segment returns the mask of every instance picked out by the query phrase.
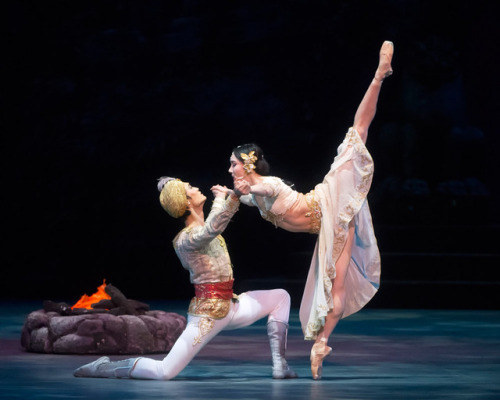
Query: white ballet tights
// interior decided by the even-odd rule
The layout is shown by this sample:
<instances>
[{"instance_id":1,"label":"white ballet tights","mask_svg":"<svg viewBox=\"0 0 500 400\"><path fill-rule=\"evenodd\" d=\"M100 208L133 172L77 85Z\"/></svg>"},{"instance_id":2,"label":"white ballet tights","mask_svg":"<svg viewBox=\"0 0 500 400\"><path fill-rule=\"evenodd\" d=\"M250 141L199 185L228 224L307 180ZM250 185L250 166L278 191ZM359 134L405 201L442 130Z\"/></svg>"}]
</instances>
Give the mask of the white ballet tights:
<instances>
[{"instance_id":1,"label":"white ballet tights","mask_svg":"<svg viewBox=\"0 0 500 400\"><path fill-rule=\"evenodd\" d=\"M213 318L214 326L206 334L201 336L201 340L197 340L200 336L199 322L203 317L188 316L188 322L186 328L177 340L168 355L161 361L141 357L137 362L130 375L131 378L144 379L171 380L180 373L203 347L222 330L232 330L248 326L268 315L268 321L275 320L288 323L290 307L290 296L284 289L274 289L272 290L252 291L241 294L238 302L232 303L229 313L225 318L217 320Z\"/></svg>"}]
</instances>

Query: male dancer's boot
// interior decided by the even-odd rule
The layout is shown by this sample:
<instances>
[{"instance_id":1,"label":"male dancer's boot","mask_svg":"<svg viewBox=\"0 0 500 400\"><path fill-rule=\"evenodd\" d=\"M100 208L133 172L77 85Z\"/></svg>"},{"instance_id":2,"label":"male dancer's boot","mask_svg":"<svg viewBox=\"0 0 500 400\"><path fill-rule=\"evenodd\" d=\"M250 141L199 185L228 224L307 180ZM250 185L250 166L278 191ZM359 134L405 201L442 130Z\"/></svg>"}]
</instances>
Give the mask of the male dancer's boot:
<instances>
[{"instance_id":1,"label":"male dancer's boot","mask_svg":"<svg viewBox=\"0 0 500 400\"><path fill-rule=\"evenodd\" d=\"M114 362L110 361L109 357L102 357L91 363L82 366L76 369L73 373L75 377L83 377L106 378L130 378L130 374L136 363L141 358L132 358Z\"/></svg>"},{"instance_id":2,"label":"male dancer's boot","mask_svg":"<svg viewBox=\"0 0 500 400\"><path fill-rule=\"evenodd\" d=\"M288 365L285 356L287 337L288 324L275 320L270 320L267 325L267 329L271 350L273 365L273 373L272 375L273 379L291 379L299 377Z\"/></svg>"}]
</instances>

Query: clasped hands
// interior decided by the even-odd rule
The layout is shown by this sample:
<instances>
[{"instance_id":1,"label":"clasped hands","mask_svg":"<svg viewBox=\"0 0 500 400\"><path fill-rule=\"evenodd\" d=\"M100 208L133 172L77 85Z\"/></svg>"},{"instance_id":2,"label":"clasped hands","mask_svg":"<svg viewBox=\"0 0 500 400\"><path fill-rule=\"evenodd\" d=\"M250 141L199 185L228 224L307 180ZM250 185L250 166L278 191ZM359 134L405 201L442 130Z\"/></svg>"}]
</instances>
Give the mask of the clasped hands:
<instances>
[{"instance_id":1,"label":"clasped hands","mask_svg":"<svg viewBox=\"0 0 500 400\"><path fill-rule=\"evenodd\" d=\"M251 185L245 179L241 178L235 178L234 181L234 191L238 196L250 194L251 189Z\"/></svg>"},{"instance_id":2,"label":"clasped hands","mask_svg":"<svg viewBox=\"0 0 500 400\"><path fill-rule=\"evenodd\" d=\"M216 185L212 186L211 191L215 198L219 197L224 198L229 195L233 194L238 197L242 195L250 194L250 184L245 180L241 178L234 179L234 190L230 189L225 186L220 185Z\"/></svg>"},{"instance_id":3,"label":"clasped hands","mask_svg":"<svg viewBox=\"0 0 500 400\"><path fill-rule=\"evenodd\" d=\"M211 187L213 188L209 189L211 190L214 197L217 198L219 197L224 198L233 193L233 190L230 189L225 186L219 185L218 184Z\"/></svg>"}]
</instances>

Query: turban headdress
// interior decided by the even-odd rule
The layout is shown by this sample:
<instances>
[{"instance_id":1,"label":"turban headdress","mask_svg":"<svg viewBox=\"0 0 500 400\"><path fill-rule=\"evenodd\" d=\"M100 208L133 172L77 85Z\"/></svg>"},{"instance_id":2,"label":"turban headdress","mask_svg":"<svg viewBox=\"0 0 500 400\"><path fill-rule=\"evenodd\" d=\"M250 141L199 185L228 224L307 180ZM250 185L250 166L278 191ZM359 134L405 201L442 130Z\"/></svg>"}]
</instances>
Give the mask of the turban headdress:
<instances>
[{"instance_id":1,"label":"turban headdress","mask_svg":"<svg viewBox=\"0 0 500 400\"><path fill-rule=\"evenodd\" d=\"M179 218L186 213L188 202L184 182L178 179L166 177L159 178L158 187L160 194L159 198L162 206L167 213L174 218Z\"/></svg>"}]
</instances>

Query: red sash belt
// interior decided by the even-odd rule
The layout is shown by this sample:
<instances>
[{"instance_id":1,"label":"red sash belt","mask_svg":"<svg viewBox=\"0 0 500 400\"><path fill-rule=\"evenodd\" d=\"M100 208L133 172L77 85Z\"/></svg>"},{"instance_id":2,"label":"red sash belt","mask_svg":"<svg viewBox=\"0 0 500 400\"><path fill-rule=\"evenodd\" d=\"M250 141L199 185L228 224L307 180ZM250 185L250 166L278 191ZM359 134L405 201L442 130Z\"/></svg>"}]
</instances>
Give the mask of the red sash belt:
<instances>
[{"instance_id":1,"label":"red sash belt","mask_svg":"<svg viewBox=\"0 0 500 400\"><path fill-rule=\"evenodd\" d=\"M195 292L195 296L198 298L207 298L216 299L231 300L233 297L233 285L234 279L229 281L216 283L198 284L194 284Z\"/></svg>"}]
</instances>

